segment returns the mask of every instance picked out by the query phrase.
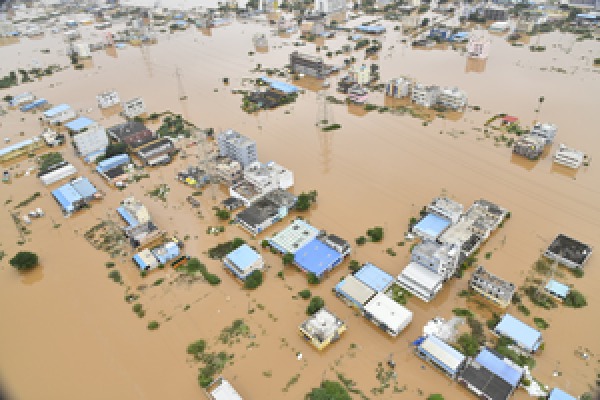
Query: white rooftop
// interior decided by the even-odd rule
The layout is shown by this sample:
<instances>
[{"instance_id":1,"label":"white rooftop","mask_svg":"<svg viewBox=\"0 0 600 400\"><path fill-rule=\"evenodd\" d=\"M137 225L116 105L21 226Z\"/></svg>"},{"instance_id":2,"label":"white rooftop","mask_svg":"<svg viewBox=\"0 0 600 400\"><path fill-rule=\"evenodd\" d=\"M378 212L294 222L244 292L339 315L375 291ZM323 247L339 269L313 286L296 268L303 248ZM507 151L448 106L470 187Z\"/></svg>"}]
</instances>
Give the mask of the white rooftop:
<instances>
[{"instance_id":1,"label":"white rooftop","mask_svg":"<svg viewBox=\"0 0 600 400\"><path fill-rule=\"evenodd\" d=\"M375 291L356 278L354 275L348 275L343 281L338 284L339 290L357 302L363 305L375 294Z\"/></svg>"},{"instance_id":2,"label":"white rooftop","mask_svg":"<svg viewBox=\"0 0 600 400\"><path fill-rule=\"evenodd\" d=\"M413 313L409 310L381 292L373 297L373 299L366 304L364 310L372 316L376 320L384 324L389 328L397 333L404 329L412 319Z\"/></svg>"},{"instance_id":3,"label":"white rooftop","mask_svg":"<svg viewBox=\"0 0 600 400\"><path fill-rule=\"evenodd\" d=\"M296 219L291 224L275 235L270 239L270 243L283 252L294 254L308 243L318 236L319 230L305 222L303 219Z\"/></svg>"},{"instance_id":4,"label":"white rooftop","mask_svg":"<svg viewBox=\"0 0 600 400\"><path fill-rule=\"evenodd\" d=\"M224 379L222 379L219 386L212 390L210 394L214 400L243 400L242 398L228 381Z\"/></svg>"},{"instance_id":5,"label":"white rooftop","mask_svg":"<svg viewBox=\"0 0 600 400\"><path fill-rule=\"evenodd\" d=\"M402 277L408 278L413 281L416 282L421 286L429 291L434 291L443 279L441 276L415 262L410 262L398 277L399 280Z\"/></svg>"}]
</instances>

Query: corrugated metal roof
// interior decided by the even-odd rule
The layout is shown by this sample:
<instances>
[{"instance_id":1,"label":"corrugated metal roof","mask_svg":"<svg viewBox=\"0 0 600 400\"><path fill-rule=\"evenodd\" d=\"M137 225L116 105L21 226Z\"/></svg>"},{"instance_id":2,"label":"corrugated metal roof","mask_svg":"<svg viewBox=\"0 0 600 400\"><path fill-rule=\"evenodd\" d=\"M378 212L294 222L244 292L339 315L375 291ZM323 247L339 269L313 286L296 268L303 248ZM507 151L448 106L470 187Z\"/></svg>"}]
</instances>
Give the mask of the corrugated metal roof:
<instances>
[{"instance_id":1,"label":"corrugated metal roof","mask_svg":"<svg viewBox=\"0 0 600 400\"><path fill-rule=\"evenodd\" d=\"M385 289L388 285L392 283L394 279L393 276L382 270L376 266L370 263L366 263L360 270L356 272L354 276L360 281L374 290L379 292Z\"/></svg>"},{"instance_id":2,"label":"corrugated metal roof","mask_svg":"<svg viewBox=\"0 0 600 400\"><path fill-rule=\"evenodd\" d=\"M539 346L539 342L541 338L541 333L537 330L531 327L519 320L509 314L505 314L497 325L494 330L499 334L513 339L518 345L529 351L535 351Z\"/></svg>"},{"instance_id":3,"label":"corrugated metal roof","mask_svg":"<svg viewBox=\"0 0 600 400\"><path fill-rule=\"evenodd\" d=\"M58 188L51 192L53 196L65 211L70 212L74 211L74 204L77 202L82 200L82 197L75 189L71 184L67 184Z\"/></svg>"},{"instance_id":4,"label":"corrugated metal roof","mask_svg":"<svg viewBox=\"0 0 600 400\"><path fill-rule=\"evenodd\" d=\"M296 92L299 90L296 86L280 81L269 78L265 76L259 78L266 83L272 88L287 94Z\"/></svg>"},{"instance_id":5,"label":"corrugated metal roof","mask_svg":"<svg viewBox=\"0 0 600 400\"><path fill-rule=\"evenodd\" d=\"M351 301L362 307L376 292L371 288L359 280L353 275L348 275L344 280L340 282L336 285L335 290L342 295L346 297Z\"/></svg>"},{"instance_id":6,"label":"corrugated metal roof","mask_svg":"<svg viewBox=\"0 0 600 400\"><path fill-rule=\"evenodd\" d=\"M548 399L549 400L577 400L577 398L573 396L570 395L562 390L558 388L554 388L550 393Z\"/></svg>"},{"instance_id":7,"label":"corrugated metal roof","mask_svg":"<svg viewBox=\"0 0 600 400\"><path fill-rule=\"evenodd\" d=\"M70 109L72 108L67 104L61 104L48 110L43 113L43 115L47 118L51 118L57 115Z\"/></svg>"},{"instance_id":8,"label":"corrugated metal roof","mask_svg":"<svg viewBox=\"0 0 600 400\"><path fill-rule=\"evenodd\" d=\"M109 170L121 165L129 163L129 156L126 154L119 154L99 162L97 166L96 170L101 173Z\"/></svg>"},{"instance_id":9,"label":"corrugated metal roof","mask_svg":"<svg viewBox=\"0 0 600 400\"><path fill-rule=\"evenodd\" d=\"M6 147L2 149L0 149L0 157L27 146L31 145L36 142L39 141L39 138L31 138L33 139L28 139L23 141Z\"/></svg>"},{"instance_id":10,"label":"corrugated metal roof","mask_svg":"<svg viewBox=\"0 0 600 400\"><path fill-rule=\"evenodd\" d=\"M255 262L260 258L260 255L249 246L246 244L244 244L235 250L231 252L226 256L228 260L235 264L236 267L243 271L247 269Z\"/></svg>"},{"instance_id":11,"label":"corrugated metal roof","mask_svg":"<svg viewBox=\"0 0 600 400\"><path fill-rule=\"evenodd\" d=\"M77 132L95 123L95 121L94 121L89 118L85 117L80 117L64 125L69 129L69 130Z\"/></svg>"},{"instance_id":12,"label":"corrugated metal roof","mask_svg":"<svg viewBox=\"0 0 600 400\"><path fill-rule=\"evenodd\" d=\"M422 342L419 348L425 351L448 368L452 370L456 371L464 361L466 357L455 349L438 338L436 336L430 335Z\"/></svg>"},{"instance_id":13,"label":"corrugated metal roof","mask_svg":"<svg viewBox=\"0 0 600 400\"><path fill-rule=\"evenodd\" d=\"M80 177L72 181L70 184L83 198L88 199L92 197L97 193L97 189L93 185L88 179L84 177Z\"/></svg>"},{"instance_id":14,"label":"corrugated metal roof","mask_svg":"<svg viewBox=\"0 0 600 400\"><path fill-rule=\"evenodd\" d=\"M338 252L317 239L314 239L308 243L294 255L294 261L300 268L308 272L312 272L319 277L325 272L333 267L338 262L342 259L342 255Z\"/></svg>"},{"instance_id":15,"label":"corrugated metal roof","mask_svg":"<svg viewBox=\"0 0 600 400\"><path fill-rule=\"evenodd\" d=\"M477 356L475 359L476 362L490 371L514 387L517 386L523 373L521 368L511 365L488 350L485 347Z\"/></svg>"},{"instance_id":16,"label":"corrugated metal roof","mask_svg":"<svg viewBox=\"0 0 600 400\"><path fill-rule=\"evenodd\" d=\"M555 280L551 279L547 284L545 287L545 290L559 297L565 299L568 294L570 290L569 286L566 285Z\"/></svg>"}]
</instances>

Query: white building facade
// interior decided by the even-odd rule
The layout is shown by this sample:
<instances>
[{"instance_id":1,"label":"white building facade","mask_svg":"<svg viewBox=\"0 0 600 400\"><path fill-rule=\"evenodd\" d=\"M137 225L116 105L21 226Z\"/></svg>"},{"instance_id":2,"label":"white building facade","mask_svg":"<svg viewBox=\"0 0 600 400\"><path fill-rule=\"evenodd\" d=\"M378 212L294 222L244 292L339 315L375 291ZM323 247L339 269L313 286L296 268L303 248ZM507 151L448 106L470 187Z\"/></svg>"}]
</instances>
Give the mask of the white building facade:
<instances>
[{"instance_id":1,"label":"white building facade","mask_svg":"<svg viewBox=\"0 0 600 400\"><path fill-rule=\"evenodd\" d=\"M141 97L137 97L123 103L123 111L124 115L128 118L134 118L143 114L146 112L146 107L144 102Z\"/></svg>"}]
</instances>

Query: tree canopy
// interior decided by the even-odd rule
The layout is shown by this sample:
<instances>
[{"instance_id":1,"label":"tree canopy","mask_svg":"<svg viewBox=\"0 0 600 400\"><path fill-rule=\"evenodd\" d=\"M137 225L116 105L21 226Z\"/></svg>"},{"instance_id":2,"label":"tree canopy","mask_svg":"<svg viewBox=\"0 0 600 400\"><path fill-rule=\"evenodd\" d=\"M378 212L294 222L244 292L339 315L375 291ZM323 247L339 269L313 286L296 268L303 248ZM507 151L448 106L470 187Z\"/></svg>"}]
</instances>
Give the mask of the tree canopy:
<instances>
[{"instance_id":1,"label":"tree canopy","mask_svg":"<svg viewBox=\"0 0 600 400\"><path fill-rule=\"evenodd\" d=\"M315 297L312 297L308 306L307 305L306 314L308 315L312 315L314 314L322 308L325 304L324 300L321 297L317 296L313 296Z\"/></svg>"},{"instance_id":2,"label":"tree canopy","mask_svg":"<svg viewBox=\"0 0 600 400\"><path fill-rule=\"evenodd\" d=\"M35 267L39 264L39 260L37 254L27 251L21 251L16 254L9 262L9 264L18 270L23 271L31 269Z\"/></svg>"},{"instance_id":3,"label":"tree canopy","mask_svg":"<svg viewBox=\"0 0 600 400\"><path fill-rule=\"evenodd\" d=\"M306 396L306 400L351 400L350 396L346 389L339 382L326 380L321 383L320 387L312 389Z\"/></svg>"},{"instance_id":4,"label":"tree canopy","mask_svg":"<svg viewBox=\"0 0 600 400\"><path fill-rule=\"evenodd\" d=\"M578 308L579 308L583 307L587 305L587 301L584 295L580 292L576 290L571 290L566 297L564 301L564 304L569 307Z\"/></svg>"},{"instance_id":5,"label":"tree canopy","mask_svg":"<svg viewBox=\"0 0 600 400\"><path fill-rule=\"evenodd\" d=\"M262 271L258 270L255 270L247 277L244 283L244 288L247 289L254 289L258 287L262 284L263 280L263 275Z\"/></svg>"}]
</instances>

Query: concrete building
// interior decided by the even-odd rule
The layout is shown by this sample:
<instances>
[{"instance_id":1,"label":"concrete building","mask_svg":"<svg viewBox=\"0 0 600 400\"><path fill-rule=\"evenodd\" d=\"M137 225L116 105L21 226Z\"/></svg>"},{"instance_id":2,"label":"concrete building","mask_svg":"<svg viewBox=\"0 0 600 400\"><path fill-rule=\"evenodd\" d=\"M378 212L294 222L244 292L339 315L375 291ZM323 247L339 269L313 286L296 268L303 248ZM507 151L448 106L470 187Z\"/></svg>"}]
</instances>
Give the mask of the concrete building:
<instances>
[{"instance_id":1,"label":"concrete building","mask_svg":"<svg viewBox=\"0 0 600 400\"><path fill-rule=\"evenodd\" d=\"M281 189L277 189L268 193L254 203L249 207L236 215L236 220L242 228L246 229L251 235L256 236L267 228L285 217L296 202L296 197L290 193Z\"/></svg>"},{"instance_id":2,"label":"concrete building","mask_svg":"<svg viewBox=\"0 0 600 400\"><path fill-rule=\"evenodd\" d=\"M540 332L519 320L509 314L505 314L493 330L493 332L499 336L506 337L510 339L521 349L528 353L533 353L537 351L542 343L542 336Z\"/></svg>"},{"instance_id":3,"label":"concrete building","mask_svg":"<svg viewBox=\"0 0 600 400\"><path fill-rule=\"evenodd\" d=\"M64 144L65 136L62 134L60 134L47 126L40 135L48 147L56 147Z\"/></svg>"},{"instance_id":4,"label":"concrete building","mask_svg":"<svg viewBox=\"0 0 600 400\"><path fill-rule=\"evenodd\" d=\"M460 250L456 245L442 244L432 241L423 241L414 247L411 254L411 262L417 263L441 276L444 281L448 280L456 271L458 267L458 263L460 256Z\"/></svg>"},{"instance_id":5,"label":"concrete building","mask_svg":"<svg viewBox=\"0 0 600 400\"><path fill-rule=\"evenodd\" d=\"M385 94L390 97L396 98L400 98L409 97L410 93L413 82L411 79L404 77L393 79L388 81L385 88Z\"/></svg>"},{"instance_id":6,"label":"concrete building","mask_svg":"<svg viewBox=\"0 0 600 400\"><path fill-rule=\"evenodd\" d=\"M481 399L488 400L504 400L508 399L519 385L524 373L524 369L490 349L485 348L473 359L469 360L464 369L458 377L458 382L467 388L475 394Z\"/></svg>"},{"instance_id":7,"label":"concrete building","mask_svg":"<svg viewBox=\"0 0 600 400\"><path fill-rule=\"evenodd\" d=\"M172 156L175 152L175 148L171 139L166 137L154 141L138 149L135 154L146 166L155 166L167 164L172 160Z\"/></svg>"},{"instance_id":8,"label":"concrete building","mask_svg":"<svg viewBox=\"0 0 600 400\"><path fill-rule=\"evenodd\" d=\"M125 168L132 162L127 154L120 154L101 161L97 164L96 171L111 184L116 185L123 185L125 181L130 177Z\"/></svg>"},{"instance_id":9,"label":"concrete building","mask_svg":"<svg viewBox=\"0 0 600 400\"><path fill-rule=\"evenodd\" d=\"M111 107L117 105L121 103L119 95L116 91L108 91L100 93L96 97L97 102L99 108L103 109Z\"/></svg>"},{"instance_id":10,"label":"concrete building","mask_svg":"<svg viewBox=\"0 0 600 400\"><path fill-rule=\"evenodd\" d=\"M452 379L456 378L466 363L467 359L464 355L434 335L429 335L419 339L415 343L415 354L419 357L437 367Z\"/></svg>"},{"instance_id":11,"label":"concrete building","mask_svg":"<svg viewBox=\"0 0 600 400\"><path fill-rule=\"evenodd\" d=\"M122 103L123 112L126 117L132 119L145 113L146 113L146 105L141 97L137 97Z\"/></svg>"},{"instance_id":12,"label":"concrete building","mask_svg":"<svg viewBox=\"0 0 600 400\"><path fill-rule=\"evenodd\" d=\"M573 148L570 148L563 144L560 144L558 149L555 153L553 157L553 162L573 169L577 169L582 166L585 158L585 154L581 151L577 150Z\"/></svg>"},{"instance_id":13,"label":"concrete building","mask_svg":"<svg viewBox=\"0 0 600 400\"><path fill-rule=\"evenodd\" d=\"M558 129L556 125L547 123L536 123L533 127L530 132L531 134L539 137L545 139L547 145L552 144L555 137L557 133Z\"/></svg>"},{"instance_id":14,"label":"concrete building","mask_svg":"<svg viewBox=\"0 0 600 400\"><path fill-rule=\"evenodd\" d=\"M373 290L378 293L383 292L392 284L394 280L393 276L374 265L368 262L363 265L361 269L357 271L354 275L355 278L366 285Z\"/></svg>"},{"instance_id":15,"label":"concrete building","mask_svg":"<svg viewBox=\"0 0 600 400\"><path fill-rule=\"evenodd\" d=\"M230 159L229 157L218 157L216 161L215 172L219 181L229 186L233 186L241 181L243 177L243 170L242 166L238 161Z\"/></svg>"},{"instance_id":16,"label":"concrete building","mask_svg":"<svg viewBox=\"0 0 600 400\"><path fill-rule=\"evenodd\" d=\"M568 2L571 7L578 7L586 9L593 9L597 11L600 11L600 0L569 0Z\"/></svg>"},{"instance_id":17,"label":"concrete building","mask_svg":"<svg viewBox=\"0 0 600 400\"><path fill-rule=\"evenodd\" d=\"M244 168L243 175L245 180L260 188L264 193L277 188L285 190L291 188L294 184L294 175L292 171L272 161L265 164L255 161Z\"/></svg>"},{"instance_id":18,"label":"concrete building","mask_svg":"<svg viewBox=\"0 0 600 400\"><path fill-rule=\"evenodd\" d=\"M314 5L314 11L321 13L336 13L345 12L347 8L347 4L346 0L315 0Z\"/></svg>"},{"instance_id":19,"label":"concrete building","mask_svg":"<svg viewBox=\"0 0 600 400\"><path fill-rule=\"evenodd\" d=\"M314 77L318 79L323 79L331 73L331 68L325 64L322 58L304 54L301 54L297 51L290 54L290 64L291 72L295 74L302 74Z\"/></svg>"},{"instance_id":20,"label":"concrete building","mask_svg":"<svg viewBox=\"0 0 600 400\"><path fill-rule=\"evenodd\" d=\"M427 211L433 213L450 220L452 224L456 224L459 220L464 210L464 206L461 204L453 200L446 197L435 197L432 201L427 207Z\"/></svg>"},{"instance_id":21,"label":"concrete building","mask_svg":"<svg viewBox=\"0 0 600 400\"><path fill-rule=\"evenodd\" d=\"M294 254L294 264L303 271L308 274L312 273L313 274L320 278L330 271L342 262L345 256L343 255L322 241L318 238L313 239L305 245Z\"/></svg>"},{"instance_id":22,"label":"concrete building","mask_svg":"<svg viewBox=\"0 0 600 400\"><path fill-rule=\"evenodd\" d=\"M270 245L282 254L294 254L319 235L319 230L301 219L296 219L288 226L268 240Z\"/></svg>"},{"instance_id":23,"label":"concrete building","mask_svg":"<svg viewBox=\"0 0 600 400\"><path fill-rule=\"evenodd\" d=\"M71 164L65 161L64 161L52 166L42 173L38 174L38 177L45 186L50 185L66 178L76 174L77 172L76 168Z\"/></svg>"},{"instance_id":24,"label":"concrete building","mask_svg":"<svg viewBox=\"0 0 600 400\"><path fill-rule=\"evenodd\" d=\"M469 35L468 43L466 48L468 57L472 58L483 59L487 59L489 55L489 51L491 44L489 37L486 31L471 31Z\"/></svg>"},{"instance_id":25,"label":"concrete building","mask_svg":"<svg viewBox=\"0 0 600 400\"><path fill-rule=\"evenodd\" d=\"M65 125L71 134L74 147L76 148L78 154L87 162L92 162L101 155L103 155L109 143L109 140L105 129L94 121L86 117L81 117L69 122Z\"/></svg>"},{"instance_id":26,"label":"concrete building","mask_svg":"<svg viewBox=\"0 0 600 400\"><path fill-rule=\"evenodd\" d=\"M559 234L553 241L544 253L544 256L572 269L582 269L592 253L592 247L579 241L567 236L563 234Z\"/></svg>"},{"instance_id":27,"label":"concrete building","mask_svg":"<svg viewBox=\"0 0 600 400\"><path fill-rule=\"evenodd\" d=\"M437 102L440 89L439 87L434 85L428 86L420 83L416 83L413 87L411 96L411 100L415 103L421 106L428 108L434 106Z\"/></svg>"},{"instance_id":28,"label":"concrete building","mask_svg":"<svg viewBox=\"0 0 600 400\"><path fill-rule=\"evenodd\" d=\"M141 201L137 200L132 196L126 198L121 202L121 206L116 210L128 224L130 226L136 226L140 224L145 224L151 221L151 217L147 209Z\"/></svg>"},{"instance_id":29,"label":"concrete building","mask_svg":"<svg viewBox=\"0 0 600 400\"><path fill-rule=\"evenodd\" d=\"M328 234L324 232L321 232L318 238L321 241L329 247L333 249L339 253L345 258L346 256L350 255L351 249L350 243L344 239L336 235L332 234Z\"/></svg>"},{"instance_id":30,"label":"concrete building","mask_svg":"<svg viewBox=\"0 0 600 400\"><path fill-rule=\"evenodd\" d=\"M367 85L371 80L371 71L369 67L364 64L360 65L354 65L350 68L348 72L350 80L360 85Z\"/></svg>"},{"instance_id":31,"label":"concrete building","mask_svg":"<svg viewBox=\"0 0 600 400\"><path fill-rule=\"evenodd\" d=\"M504 7L491 5L484 8L483 11L483 15L486 20L495 21L507 21L509 14L508 10Z\"/></svg>"},{"instance_id":32,"label":"concrete building","mask_svg":"<svg viewBox=\"0 0 600 400\"><path fill-rule=\"evenodd\" d=\"M540 157L543 152L546 145L546 140L542 138L535 135L527 134L518 138L515 142L513 146L513 153L520 155L527 158L531 160L536 160Z\"/></svg>"},{"instance_id":33,"label":"concrete building","mask_svg":"<svg viewBox=\"0 0 600 400\"><path fill-rule=\"evenodd\" d=\"M214 381L207 387L206 392L210 400L243 400L242 398L232 385L227 380L222 377L219 377Z\"/></svg>"},{"instance_id":34,"label":"concrete building","mask_svg":"<svg viewBox=\"0 0 600 400\"><path fill-rule=\"evenodd\" d=\"M329 345L339 339L342 333L346 331L347 328L344 322L326 309L322 308L310 317L299 326L299 329L304 338L312 344L317 350L322 350Z\"/></svg>"},{"instance_id":35,"label":"concrete building","mask_svg":"<svg viewBox=\"0 0 600 400\"><path fill-rule=\"evenodd\" d=\"M125 143L130 150L134 151L158 138L158 136L147 128L142 122L134 121L127 121L127 122L113 126L107 129L108 136L113 140L118 142Z\"/></svg>"},{"instance_id":36,"label":"concrete building","mask_svg":"<svg viewBox=\"0 0 600 400\"><path fill-rule=\"evenodd\" d=\"M43 112L43 117L42 117L45 122L54 125L59 125L72 119L76 118L77 114L69 105L65 104L61 104Z\"/></svg>"},{"instance_id":37,"label":"concrete building","mask_svg":"<svg viewBox=\"0 0 600 400\"><path fill-rule=\"evenodd\" d=\"M391 336L395 337L407 327L412 320L413 313L381 292L374 296L371 300L366 303L363 310L364 316Z\"/></svg>"},{"instance_id":38,"label":"concrete building","mask_svg":"<svg viewBox=\"0 0 600 400\"><path fill-rule=\"evenodd\" d=\"M357 278L353 275L348 275L334 287L334 292L337 297L341 299L349 305L357 308L361 310L363 309L365 305L377 292Z\"/></svg>"},{"instance_id":39,"label":"concrete building","mask_svg":"<svg viewBox=\"0 0 600 400\"><path fill-rule=\"evenodd\" d=\"M404 289L426 302L431 301L441 289L445 278L418 263L411 261L397 277L397 283Z\"/></svg>"},{"instance_id":40,"label":"concrete building","mask_svg":"<svg viewBox=\"0 0 600 400\"><path fill-rule=\"evenodd\" d=\"M258 161L256 142L243 135L230 129L217 135L217 142L220 156L225 156L230 158L230 159L238 161L242 166L244 168L254 162Z\"/></svg>"},{"instance_id":41,"label":"concrete building","mask_svg":"<svg viewBox=\"0 0 600 400\"><path fill-rule=\"evenodd\" d=\"M457 111L462 110L466 107L468 101L467 94L463 91L455 87L451 88L442 88L438 93L436 104L443 107L453 110Z\"/></svg>"},{"instance_id":42,"label":"concrete building","mask_svg":"<svg viewBox=\"0 0 600 400\"><path fill-rule=\"evenodd\" d=\"M224 265L228 269L237 277L242 280L245 280L252 272L264 269L264 263L260 254L246 244L244 244L235 250L226 255L226 256L223 260Z\"/></svg>"},{"instance_id":43,"label":"concrete building","mask_svg":"<svg viewBox=\"0 0 600 400\"><path fill-rule=\"evenodd\" d=\"M505 308L509 306L516 289L515 285L512 283L504 280L489 272L482 266L478 266L472 275L469 281L469 287L473 290L485 297L499 306Z\"/></svg>"},{"instance_id":44,"label":"concrete building","mask_svg":"<svg viewBox=\"0 0 600 400\"><path fill-rule=\"evenodd\" d=\"M74 43L72 46L72 51L81 59L91 58L91 54L90 47L89 43L79 42L78 43Z\"/></svg>"}]
</instances>

